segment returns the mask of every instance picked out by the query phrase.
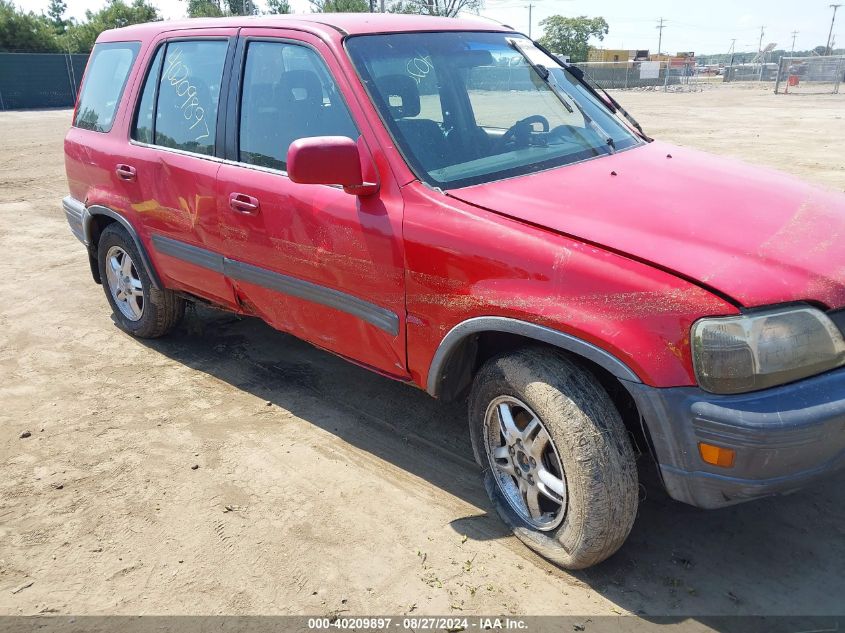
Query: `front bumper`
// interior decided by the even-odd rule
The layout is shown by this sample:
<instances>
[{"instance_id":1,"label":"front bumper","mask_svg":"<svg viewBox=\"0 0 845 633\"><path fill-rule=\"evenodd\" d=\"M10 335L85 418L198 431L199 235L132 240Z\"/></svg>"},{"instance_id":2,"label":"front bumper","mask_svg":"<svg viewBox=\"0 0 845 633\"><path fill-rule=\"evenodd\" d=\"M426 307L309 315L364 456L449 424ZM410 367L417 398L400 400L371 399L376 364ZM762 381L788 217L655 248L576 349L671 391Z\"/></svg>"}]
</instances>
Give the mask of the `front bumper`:
<instances>
[{"instance_id":1,"label":"front bumper","mask_svg":"<svg viewBox=\"0 0 845 633\"><path fill-rule=\"evenodd\" d=\"M721 396L710 394L694 387L656 388L640 384L626 383L646 423L667 491L674 499L704 508L716 508L760 497L792 492L845 466L845 368L790 384L747 394ZM698 448L699 441L734 449L737 455L733 467L723 468L707 464L701 459Z\"/></svg>"}]
</instances>

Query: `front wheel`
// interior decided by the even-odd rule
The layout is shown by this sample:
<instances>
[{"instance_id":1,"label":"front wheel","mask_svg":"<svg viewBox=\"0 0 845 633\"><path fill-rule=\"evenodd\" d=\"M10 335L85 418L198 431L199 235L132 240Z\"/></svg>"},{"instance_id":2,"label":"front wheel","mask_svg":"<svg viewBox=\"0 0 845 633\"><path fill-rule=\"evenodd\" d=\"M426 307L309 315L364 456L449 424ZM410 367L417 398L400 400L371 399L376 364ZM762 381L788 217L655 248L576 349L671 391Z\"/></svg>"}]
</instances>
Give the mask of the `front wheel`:
<instances>
[{"instance_id":1,"label":"front wheel","mask_svg":"<svg viewBox=\"0 0 845 633\"><path fill-rule=\"evenodd\" d=\"M489 360L475 377L469 403L469 416L475 456L484 469L485 486L500 516L524 543L546 558L567 569L580 569L599 563L617 551L627 537L635 519L638 502L638 480L633 450L618 410L595 377L559 352L542 349L527 349Z\"/></svg>"}]
</instances>

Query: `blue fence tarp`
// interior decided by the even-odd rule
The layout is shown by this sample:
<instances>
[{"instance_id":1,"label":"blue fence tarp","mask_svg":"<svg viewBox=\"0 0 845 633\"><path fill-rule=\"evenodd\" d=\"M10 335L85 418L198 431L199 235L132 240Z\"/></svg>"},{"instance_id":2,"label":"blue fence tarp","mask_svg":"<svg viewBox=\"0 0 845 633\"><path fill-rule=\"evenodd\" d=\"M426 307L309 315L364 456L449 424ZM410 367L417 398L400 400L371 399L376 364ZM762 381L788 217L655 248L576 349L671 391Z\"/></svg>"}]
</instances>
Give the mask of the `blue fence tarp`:
<instances>
[{"instance_id":1,"label":"blue fence tarp","mask_svg":"<svg viewBox=\"0 0 845 633\"><path fill-rule=\"evenodd\" d=\"M73 107L88 58L88 54L26 53L8 53L0 52L0 110L64 107Z\"/></svg>"}]
</instances>

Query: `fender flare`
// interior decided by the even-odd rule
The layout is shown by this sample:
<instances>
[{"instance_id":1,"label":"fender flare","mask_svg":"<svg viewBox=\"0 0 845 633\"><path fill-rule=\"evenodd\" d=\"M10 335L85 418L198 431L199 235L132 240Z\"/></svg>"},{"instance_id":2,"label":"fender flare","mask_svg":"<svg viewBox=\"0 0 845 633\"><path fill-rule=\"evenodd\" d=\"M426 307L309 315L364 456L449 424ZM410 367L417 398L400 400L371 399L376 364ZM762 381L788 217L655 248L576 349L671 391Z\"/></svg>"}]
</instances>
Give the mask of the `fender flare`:
<instances>
[{"instance_id":1,"label":"fender flare","mask_svg":"<svg viewBox=\"0 0 845 633\"><path fill-rule=\"evenodd\" d=\"M439 397L444 376L444 372L453 354L467 338L480 333L493 331L513 334L549 344L585 358L595 363L623 381L638 383L642 382L635 372L623 362L602 348L576 337L547 327L524 321L505 317L483 316L468 319L454 326L441 341L432 359L428 374L426 391L434 397Z\"/></svg>"},{"instance_id":2,"label":"fender flare","mask_svg":"<svg viewBox=\"0 0 845 633\"><path fill-rule=\"evenodd\" d=\"M107 207L95 204L85 207L83 214L83 226L84 242L88 247L90 256L96 261L96 256L92 239L92 224L95 216L100 215L109 217L115 220L125 229L132 239L140 255L143 264L151 280L153 287L160 290L164 288L157 271L153 266L146 250L134 226L121 214Z\"/></svg>"}]
</instances>

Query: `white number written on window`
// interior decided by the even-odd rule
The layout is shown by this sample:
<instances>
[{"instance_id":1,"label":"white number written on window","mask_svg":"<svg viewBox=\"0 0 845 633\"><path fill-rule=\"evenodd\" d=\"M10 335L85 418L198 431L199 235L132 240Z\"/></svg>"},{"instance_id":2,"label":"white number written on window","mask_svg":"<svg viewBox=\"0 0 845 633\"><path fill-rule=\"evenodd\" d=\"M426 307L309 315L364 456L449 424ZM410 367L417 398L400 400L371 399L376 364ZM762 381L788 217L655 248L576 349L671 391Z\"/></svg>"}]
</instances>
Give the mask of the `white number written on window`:
<instances>
[{"instance_id":1,"label":"white number written on window","mask_svg":"<svg viewBox=\"0 0 845 633\"><path fill-rule=\"evenodd\" d=\"M175 107L180 110L186 121L191 122L189 130L196 130L199 134L194 140L199 141L210 136L208 124L205 118L205 109L200 103L197 97L197 89L195 85L191 84L190 69L182 59L182 49L177 49L170 58L164 72L164 77L175 92L178 97L184 97L184 101L176 103Z\"/></svg>"}]
</instances>

